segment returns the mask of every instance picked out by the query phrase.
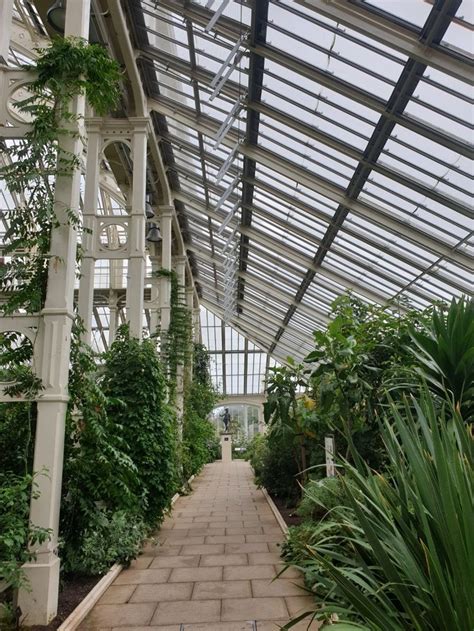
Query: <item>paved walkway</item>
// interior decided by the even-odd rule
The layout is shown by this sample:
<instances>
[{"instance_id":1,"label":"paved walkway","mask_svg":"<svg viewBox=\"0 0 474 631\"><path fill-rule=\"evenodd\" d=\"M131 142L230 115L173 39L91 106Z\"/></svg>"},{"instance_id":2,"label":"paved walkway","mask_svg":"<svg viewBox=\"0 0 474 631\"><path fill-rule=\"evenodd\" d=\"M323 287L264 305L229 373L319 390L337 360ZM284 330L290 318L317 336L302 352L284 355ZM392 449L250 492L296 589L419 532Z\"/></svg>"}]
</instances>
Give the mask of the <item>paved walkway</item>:
<instances>
[{"instance_id":1,"label":"paved walkway","mask_svg":"<svg viewBox=\"0 0 474 631\"><path fill-rule=\"evenodd\" d=\"M280 567L279 544L284 537L262 492L255 487L250 466L245 461L235 461L227 467L218 462L206 466L202 474L193 483L194 493L178 500L171 516L167 517L157 536L158 543L146 546L142 555L121 573L80 627L82 631L273 631L299 613L312 609L312 598L302 592L300 574L292 569L273 581ZM298 631L309 628L304 621L293 628Z\"/></svg>"}]
</instances>

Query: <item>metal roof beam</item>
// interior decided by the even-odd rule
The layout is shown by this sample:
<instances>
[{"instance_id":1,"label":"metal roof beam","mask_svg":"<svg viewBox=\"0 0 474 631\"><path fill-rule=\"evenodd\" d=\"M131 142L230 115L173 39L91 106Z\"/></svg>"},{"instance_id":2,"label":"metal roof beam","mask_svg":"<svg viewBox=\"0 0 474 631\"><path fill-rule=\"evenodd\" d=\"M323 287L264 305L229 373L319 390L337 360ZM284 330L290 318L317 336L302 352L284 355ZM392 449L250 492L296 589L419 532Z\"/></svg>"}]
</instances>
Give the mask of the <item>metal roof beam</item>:
<instances>
[{"instance_id":1,"label":"metal roof beam","mask_svg":"<svg viewBox=\"0 0 474 631\"><path fill-rule=\"evenodd\" d=\"M468 83L472 83L472 70L470 60L455 51L438 46L433 45L429 48L419 41L417 29L407 23L402 24L399 20L387 13L383 15L370 10L369 6L365 7L346 0L294 0L299 4L352 29L393 48L404 54ZM201 27L205 27L214 13L195 3L184 0L160 0L160 5L184 17L188 17ZM241 26L239 22L222 15L214 28L215 32L224 37L233 40L239 37Z\"/></svg>"},{"instance_id":2,"label":"metal roof beam","mask_svg":"<svg viewBox=\"0 0 474 631\"><path fill-rule=\"evenodd\" d=\"M364 152L364 161L360 161L353 174L345 192L346 199L357 199L361 193L372 171L372 165L377 163L384 147L388 141L396 123L389 115L402 116L414 93L426 68L426 64L408 58L403 70L373 132ZM434 5L420 34L420 39L426 44L441 41L455 14L460 5L461 0L446 0L442 3ZM321 266L350 211L345 200L342 200L335 212L333 222L328 228L313 258L313 267L317 268ZM303 279L294 299L295 304L301 302L308 288L314 279L316 272L310 268ZM296 311L296 307L293 303L289 308L285 317L283 325L277 334L276 340L280 339ZM465 209L467 214L472 214L472 210Z\"/></svg>"},{"instance_id":3,"label":"metal roof beam","mask_svg":"<svg viewBox=\"0 0 474 631\"><path fill-rule=\"evenodd\" d=\"M239 276L254 287L261 291L266 295L278 301L282 301L282 304L287 304L292 302L293 298L290 292L286 292L276 287L269 281L264 280L263 276L259 277L252 273L248 272L239 272ZM201 248L194 245L188 245L187 249L195 253L196 258L203 260L212 265L222 266L223 261L219 260L216 256L212 256L204 253ZM329 322L329 317L324 313L300 303L299 308L300 312L306 316L313 317L317 314L317 319L320 324L325 324ZM265 272L264 268L254 263L251 264Z\"/></svg>"},{"instance_id":4,"label":"metal roof beam","mask_svg":"<svg viewBox=\"0 0 474 631\"><path fill-rule=\"evenodd\" d=\"M283 256L288 257L306 269L311 269L319 272L324 276L347 289L352 289L356 292L365 297L370 301L381 304L385 304L390 298L369 289L333 270L326 268L318 268L312 265L312 261L311 257L300 253L290 248L282 241L270 235L264 234L253 227L241 227L240 230L249 237L272 251L276 251ZM202 211L207 214L210 211L203 208ZM280 263L284 266L284 261Z\"/></svg>"},{"instance_id":5,"label":"metal roof beam","mask_svg":"<svg viewBox=\"0 0 474 631\"><path fill-rule=\"evenodd\" d=\"M315 67L302 60L287 54L272 46L267 44L251 46L250 50L314 82L318 85L322 85L379 113L383 116L445 147L468 158L473 158L473 146L464 140L453 135L446 134L437 128L432 127L413 117L386 111L386 102L382 99L335 76L329 72Z\"/></svg>"},{"instance_id":6,"label":"metal roof beam","mask_svg":"<svg viewBox=\"0 0 474 631\"><path fill-rule=\"evenodd\" d=\"M309 189L347 207L351 211L360 216L433 252L441 257L445 257L458 263L469 269L472 264L471 257L464 253L446 245L441 241L421 230L400 220L381 205L348 199L343 188L288 160L264 148L242 145L240 151L244 155L252 157L261 164L284 176L293 179ZM193 111L182 106L168 104L163 98L149 100L150 108L177 120L195 130L210 136L216 131L215 124L209 117L202 116L197 120ZM237 141L236 134L229 133L225 141L226 146L233 147Z\"/></svg>"},{"instance_id":7,"label":"metal roof beam","mask_svg":"<svg viewBox=\"0 0 474 631\"><path fill-rule=\"evenodd\" d=\"M417 30L407 23L403 23L386 12L384 16L379 12L372 11L370 5L363 6L359 3L353 3L346 0L334 0L330 3L325 0L295 0L296 3L347 27L394 49L408 57L425 64L467 83L472 84L473 80L471 64L470 60L455 52L432 44L429 49L424 43L420 42Z\"/></svg>"}]
</instances>

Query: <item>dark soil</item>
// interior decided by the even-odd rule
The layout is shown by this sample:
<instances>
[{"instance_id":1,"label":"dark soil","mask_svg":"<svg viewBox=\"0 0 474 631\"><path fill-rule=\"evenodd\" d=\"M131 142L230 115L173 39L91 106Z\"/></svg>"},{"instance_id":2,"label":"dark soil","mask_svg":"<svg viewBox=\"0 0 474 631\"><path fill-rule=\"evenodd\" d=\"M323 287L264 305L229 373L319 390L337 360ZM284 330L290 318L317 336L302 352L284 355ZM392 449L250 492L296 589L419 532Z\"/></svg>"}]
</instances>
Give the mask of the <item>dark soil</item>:
<instances>
[{"instance_id":1,"label":"dark soil","mask_svg":"<svg viewBox=\"0 0 474 631\"><path fill-rule=\"evenodd\" d=\"M50 624L46 626L42 625L36 625L32 627L28 627L28 631L55 631L66 619L92 589L103 576L94 576L96 577L77 575L69 575L63 579L61 583L59 595L58 614Z\"/></svg>"},{"instance_id":2,"label":"dark soil","mask_svg":"<svg viewBox=\"0 0 474 631\"><path fill-rule=\"evenodd\" d=\"M296 514L296 507L287 507L284 501L280 498L271 495L272 499L280 512L284 520L288 526L296 526L302 523L303 519Z\"/></svg>"}]
</instances>

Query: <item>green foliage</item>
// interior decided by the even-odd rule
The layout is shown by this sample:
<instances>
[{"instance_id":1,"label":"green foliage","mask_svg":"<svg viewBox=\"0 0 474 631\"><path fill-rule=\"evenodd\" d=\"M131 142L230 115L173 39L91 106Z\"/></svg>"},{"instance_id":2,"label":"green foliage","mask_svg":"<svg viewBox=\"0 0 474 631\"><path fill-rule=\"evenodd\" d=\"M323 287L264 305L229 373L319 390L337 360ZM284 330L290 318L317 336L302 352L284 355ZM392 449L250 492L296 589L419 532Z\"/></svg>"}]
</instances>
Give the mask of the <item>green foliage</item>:
<instances>
[{"instance_id":1,"label":"green foliage","mask_svg":"<svg viewBox=\"0 0 474 631\"><path fill-rule=\"evenodd\" d=\"M215 459L218 442L214 425L207 419L218 399L217 393L212 383L209 366L209 354L204 346L200 344L194 344L193 355L193 366L192 381L187 387L185 393L183 423L183 443L182 447L183 473L185 479L199 472L204 464Z\"/></svg>"},{"instance_id":2,"label":"green foliage","mask_svg":"<svg viewBox=\"0 0 474 631\"><path fill-rule=\"evenodd\" d=\"M51 533L46 529L37 527L29 523L29 512L30 500L33 487L33 495L37 498L35 478L28 474L22 476L0 472L0 580L4 580L13 587L28 587L21 567L23 563L33 560L35 556L33 547L46 541Z\"/></svg>"},{"instance_id":3,"label":"green foliage","mask_svg":"<svg viewBox=\"0 0 474 631\"><path fill-rule=\"evenodd\" d=\"M332 319L325 331L314 332L315 348L306 358L306 363L311 364L309 379L309 394L315 403L315 417L325 428L341 435L345 426L352 434L363 431L367 442L366 455L373 466L379 466L383 463L379 459L381 446L378 440L377 420L383 407L387 402L386 394L387 388L396 388L400 383L413 382L414 359L407 347L410 341L410 330L418 328L427 318L427 314L413 311L395 315L382 307L366 305L349 294L340 297L332 305Z\"/></svg>"},{"instance_id":4,"label":"green foliage","mask_svg":"<svg viewBox=\"0 0 474 631\"><path fill-rule=\"evenodd\" d=\"M182 366L191 361L192 351L192 314L186 305L184 288L179 284L176 272L172 270L161 269L154 272L155 277L169 277L171 285L170 306L170 322L167 332L161 332L161 348L162 356L166 366L166 372L168 380L168 391L170 404L175 401L178 366Z\"/></svg>"},{"instance_id":5,"label":"green foliage","mask_svg":"<svg viewBox=\"0 0 474 631\"><path fill-rule=\"evenodd\" d=\"M281 499L288 505L293 506L299 498L300 493L297 481L299 470L297 462L294 457L293 447L281 434L267 435L259 434L254 437L247 448L247 456L255 472L256 483L266 488L272 495Z\"/></svg>"},{"instance_id":6,"label":"green foliage","mask_svg":"<svg viewBox=\"0 0 474 631\"><path fill-rule=\"evenodd\" d=\"M36 412L36 404L19 402L17 403L0 403L0 435L1 473L22 476L27 473L31 473L34 441L34 435Z\"/></svg>"},{"instance_id":7,"label":"green foliage","mask_svg":"<svg viewBox=\"0 0 474 631\"><path fill-rule=\"evenodd\" d=\"M474 453L471 429L466 427L460 414L450 404L439 413L429 392L425 389L417 400L406 401L401 409L393 403L380 429L389 460L389 466L385 474L374 476L355 450L353 455L356 466L345 462L347 505L333 510L329 524L333 529L335 522L339 527L336 537L320 528L314 543L306 545L315 577L316 588L323 587L328 595L321 607L321 616L334 612L345 620L363 624L373 631L447 631L453 629L468 631L474 626L474 609L471 592L474 581L474 542L472 538L474 477L473 473Z\"/></svg>"},{"instance_id":8,"label":"green foliage","mask_svg":"<svg viewBox=\"0 0 474 631\"><path fill-rule=\"evenodd\" d=\"M37 78L32 84L30 89L38 98L32 102L39 108L38 102L46 107L52 98L57 111L53 112L56 128L59 123L58 116L63 115L69 106L70 101L77 95L85 95L88 102L98 115L103 116L107 114L118 105L120 96L120 85L121 73L119 64L110 58L107 51L103 46L96 44L89 44L86 40L78 38L66 38L58 37L53 39L50 46L44 49L39 49L35 65L27 68L37 73ZM48 100L46 91L52 96Z\"/></svg>"},{"instance_id":9,"label":"green foliage","mask_svg":"<svg viewBox=\"0 0 474 631\"><path fill-rule=\"evenodd\" d=\"M56 179L62 176L70 177L80 166L78 157L61 147L65 138L73 136L76 117L70 110L71 99L85 93L88 103L100 114L105 114L118 104L120 71L118 64L110 59L104 47L89 44L84 40L69 38L56 38L48 48L39 50L35 65L26 68L37 75L28 85L29 96L15 105L17 110L31 118L31 126L22 142L9 145L5 150L9 158L8 164L0 169L0 176L4 178L8 190L23 200L21 207L6 212L8 227L5 236L4 254L13 256L2 268L0 288L9 298L2 305L2 311L7 314L23 309L30 313L38 312L43 306L46 294L48 264L50 257L51 230L59 225L60 218L56 213L54 198ZM78 218L67 208L68 222L78 226Z\"/></svg>"},{"instance_id":10,"label":"green foliage","mask_svg":"<svg viewBox=\"0 0 474 631\"><path fill-rule=\"evenodd\" d=\"M145 506L144 516L146 523L155 524L161 520L164 512L169 506L171 498L177 487L176 452L176 423L170 407L165 403L166 389L166 382L161 363L153 341L145 340L141 343L129 335L128 326L119 329L116 339L105 356L105 364L102 382L103 393L108 399L107 414L117 427L123 442L124 450L135 466Z\"/></svg>"},{"instance_id":11,"label":"green foliage","mask_svg":"<svg viewBox=\"0 0 474 631\"><path fill-rule=\"evenodd\" d=\"M297 511L298 515L305 519L311 519L313 520L320 519L335 507L345 503L346 499L345 487L340 477L332 477L318 480L309 480L303 491L303 496Z\"/></svg>"},{"instance_id":12,"label":"green foliage","mask_svg":"<svg viewBox=\"0 0 474 631\"><path fill-rule=\"evenodd\" d=\"M298 391L306 385L303 365L294 363L291 358L287 358L288 366L277 367L270 369L267 385L267 398L264 404L264 418L269 427L267 439L269 443L270 458L279 469L275 474L279 477L285 468L293 471L295 467L301 483L305 482L307 478L307 448L308 428L306 422L307 418L304 407L297 400ZM297 489L297 479L294 475L287 479L288 490L284 493L291 497ZM280 454L272 453L283 450L287 458L288 456L293 462L285 467Z\"/></svg>"},{"instance_id":13,"label":"green foliage","mask_svg":"<svg viewBox=\"0 0 474 631\"><path fill-rule=\"evenodd\" d=\"M63 550L64 557L68 560L64 571L74 571L90 575L98 575L106 573L113 561L126 564L138 556L144 538L147 532L147 528L142 520L138 516L126 511L117 511L113 512L97 506L95 511L91 513L86 525L82 529L80 541L73 545L70 540L65 542Z\"/></svg>"},{"instance_id":14,"label":"green foliage","mask_svg":"<svg viewBox=\"0 0 474 631\"><path fill-rule=\"evenodd\" d=\"M107 543L106 536L115 537L114 529L107 530L107 524L114 522L116 516L126 512L131 523L135 523L139 514L144 510L144 500L137 468L128 453L128 447L125 442L123 428L117 420L107 414L107 409L113 402L104 394L97 376L97 368L93 351L79 341L80 328L76 324L71 347L71 367L69 381L70 398L67 415L60 532L63 541L62 560L66 571L78 571L88 573L97 555L113 549L114 542ZM87 544L99 523L101 527L97 532L104 546L104 552L96 552L91 560L85 553L91 549ZM114 556L110 556L108 564L118 559ZM97 516L99 506L102 517ZM103 555L103 564L108 560Z\"/></svg>"},{"instance_id":15,"label":"green foliage","mask_svg":"<svg viewBox=\"0 0 474 631\"><path fill-rule=\"evenodd\" d=\"M474 299L467 299L453 300L449 308L440 307L433 312L432 318L421 331L411 330L411 336L416 346L412 352L420 364L419 371L434 391L444 399L447 390L451 393L455 407L461 414L465 421L469 423L474 421Z\"/></svg>"}]
</instances>

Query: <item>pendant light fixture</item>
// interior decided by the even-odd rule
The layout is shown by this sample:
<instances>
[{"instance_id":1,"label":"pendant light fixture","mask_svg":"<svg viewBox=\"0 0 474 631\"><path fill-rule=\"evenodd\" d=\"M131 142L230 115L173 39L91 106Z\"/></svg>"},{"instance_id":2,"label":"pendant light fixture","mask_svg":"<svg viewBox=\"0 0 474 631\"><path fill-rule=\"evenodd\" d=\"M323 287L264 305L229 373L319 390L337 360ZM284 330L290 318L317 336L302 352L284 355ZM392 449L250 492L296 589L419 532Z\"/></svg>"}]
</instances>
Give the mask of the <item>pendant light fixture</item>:
<instances>
[{"instance_id":1,"label":"pendant light fixture","mask_svg":"<svg viewBox=\"0 0 474 631\"><path fill-rule=\"evenodd\" d=\"M66 13L66 0L55 0L54 2L48 10L46 15L49 25L57 32L63 35L65 31ZM88 41L92 44L101 44L103 43L96 26L95 21L93 18L93 14L91 13L89 24L89 36Z\"/></svg>"},{"instance_id":2,"label":"pendant light fixture","mask_svg":"<svg viewBox=\"0 0 474 631\"><path fill-rule=\"evenodd\" d=\"M149 223L148 226L148 231L146 237L145 237L147 242L154 243L158 243L163 240L162 239L160 229L157 224L153 223Z\"/></svg>"}]
</instances>

